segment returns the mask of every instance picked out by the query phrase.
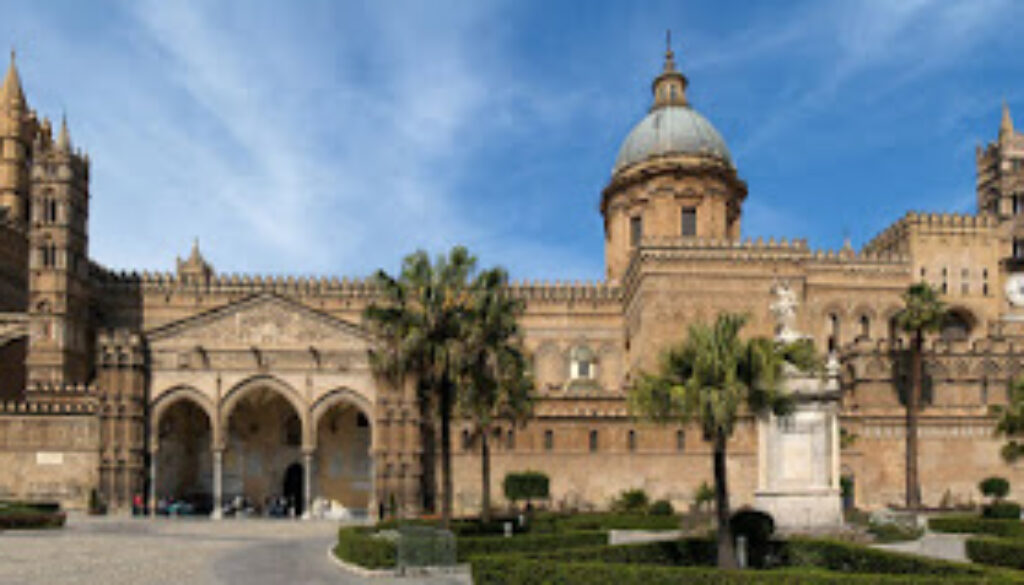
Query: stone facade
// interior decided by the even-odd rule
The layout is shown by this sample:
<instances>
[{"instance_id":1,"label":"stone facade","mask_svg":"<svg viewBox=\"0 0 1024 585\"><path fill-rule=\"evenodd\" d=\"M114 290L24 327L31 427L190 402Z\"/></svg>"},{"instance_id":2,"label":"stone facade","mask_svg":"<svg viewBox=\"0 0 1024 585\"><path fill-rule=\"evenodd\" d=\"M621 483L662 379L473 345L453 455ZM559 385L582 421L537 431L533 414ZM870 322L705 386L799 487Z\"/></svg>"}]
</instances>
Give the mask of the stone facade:
<instances>
[{"instance_id":1,"label":"stone facade","mask_svg":"<svg viewBox=\"0 0 1024 585\"><path fill-rule=\"evenodd\" d=\"M748 190L716 130L686 100L687 83L669 55L653 85L654 106L627 141L600 200L606 235L606 274L603 283L513 282L509 292L525 301L525 342L534 359L538 405L526 426L497 428L492 444L494 485L508 472L535 468L552 476L552 506L601 508L622 489L639 487L684 507L710 474L710 449L695 426L658 426L631 418L624 398L638 370L653 367L661 349L682 339L687 325L728 310L750 315L745 334L771 336L780 332L771 308L780 284L799 302L786 327L810 335L821 352L838 356L841 384L834 407L843 430L852 438L827 476L813 480L834 491L839 473L853 481L856 504L869 508L902 501L904 414L897 395L906 378L903 342L892 321L907 285L921 278L938 286L957 317L928 348L929 393L921 420L921 475L926 505L977 500L975 482L989 474L1008 476L1021 498L1024 468L1001 463L988 406L1005 402L1007 382L1021 374L1018 347L1024 347L1024 289L1018 273L1024 264L1024 193L1018 190L1024 167L1024 141L1005 112L998 139L978 154L978 212L970 215L907 214L860 250L817 251L801 239L741 240L740 223ZM419 513L431 500L433 444L413 387L391 388L372 375L366 353L373 343L361 325L362 311L377 293L366 280L218 274L197 247L170 272L114 273L88 256L89 156L74 148L65 122L57 134L27 104L13 60L0 91L0 341L0 470L0 496L62 500L67 506L83 507L93 489L116 509L128 506L134 494L225 501L241 495L256 504L286 492L301 509L320 497L347 508ZM735 504L753 504L769 463L790 480L803 472L772 453L755 417L742 420L729 444L729 473ZM458 423L454 436L456 507L471 511L481 498L478 447Z\"/></svg>"}]
</instances>

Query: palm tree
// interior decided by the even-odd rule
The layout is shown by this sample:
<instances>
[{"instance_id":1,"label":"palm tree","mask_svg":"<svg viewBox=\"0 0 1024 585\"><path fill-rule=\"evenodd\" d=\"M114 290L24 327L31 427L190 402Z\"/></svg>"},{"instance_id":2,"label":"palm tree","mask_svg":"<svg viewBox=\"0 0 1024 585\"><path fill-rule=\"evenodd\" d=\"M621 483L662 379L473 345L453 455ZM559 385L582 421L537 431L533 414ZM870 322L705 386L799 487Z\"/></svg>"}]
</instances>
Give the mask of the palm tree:
<instances>
[{"instance_id":1,"label":"palm tree","mask_svg":"<svg viewBox=\"0 0 1024 585\"><path fill-rule=\"evenodd\" d=\"M729 525L729 495L727 483L727 441L732 434L742 406L756 412L769 409L778 414L788 413L792 403L779 390L784 364L789 360L802 369L814 364L814 349L807 341L786 345L764 338L741 341L738 333L747 320L743 315L723 313L711 325L695 324L690 326L687 339L683 343L663 352L658 374L642 373L629 398L632 412L660 422L683 422L694 420L701 426L703 438L712 444L715 500L717 521L718 565L723 568L737 567L733 540Z\"/></svg>"},{"instance_id":2,"label":"palm tree","mask_svg":"<svg viewBox=\"0 0 1024 585\"><path fill-rule=\"evenodd\" d=\"M528 372L529 364L522 347L517 320L524 308L521 301L510 296L507 290L507 275L503 269L497 268L481 273L473 283L459 356L459 412L473 423L473 436L480 439L482 493L481 520L489 523L491 516L490 494L491 490L489 437L496 421L507 420L513 423L524 422L531 409L533 384Z\"/></svg>"},{"instance_id":3,"label":"palm tree","mask_svg":"<svg viewBox=\"0 0 1024 585\"><path fill-rule=\"evenodd\" d=\"M918 471L918 419L923 378L923 342L925 332L938 330L945 320L946 310L944 304L939 300L937 291L926 283L922 282L910 285L903 295L904 307L897 316L897 323L901 329L911 334L911 383L905 399L906 415L906 474L906 484L905 503L907 508L913 510L921 507L921 498Z\"/></svg>"},{"instance_id":4,"label":"palm tree","mask_svg":"<svg viewBox=\"0 0 1024 585\"><path fill-rule=\"evenodd\" d=\"M456 402L455 367L454 355L461 337L466 309L468 283L475 269L476 261L464 247L455 247L446 256L441 256L432 264L426 251L418 251L404 258L401 272L396 279L380 269L373 277L382 299L382 303L373 302L365 309L364 318L370 331L378 337L380 344L371 354L371 365L376 374L400 388L409 378L416 381L422 408L428 417L433 409L441 424L442 492L442 521L446 527L450 525L453 498L451 464L451 417Z\"/></svg>"},{"instance_id":5,"label":"palm tree","mask_svg":"<svg viewBox=\"0 0 1024 585\"><path fill-rule=\"evenodd\" d=\"M1001 448L1001 454L1006 463L1014 463L1024 456L1024 441L1019 440L1024 438L1024 379L1019 379L1010 384L1010 400L1006 406L996 405L991 407L992 414L999 417L996 428L996 435L1008 438L1007 443Z\"/></svg>"}]
</instances>

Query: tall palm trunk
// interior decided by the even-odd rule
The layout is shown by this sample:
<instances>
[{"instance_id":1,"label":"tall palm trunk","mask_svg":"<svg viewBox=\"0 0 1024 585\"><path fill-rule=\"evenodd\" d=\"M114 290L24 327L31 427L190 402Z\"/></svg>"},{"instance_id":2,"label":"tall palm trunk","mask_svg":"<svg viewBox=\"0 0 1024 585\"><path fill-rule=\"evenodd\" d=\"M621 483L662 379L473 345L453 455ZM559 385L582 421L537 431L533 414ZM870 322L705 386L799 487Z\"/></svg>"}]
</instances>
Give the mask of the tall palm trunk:
<instances>
[{"instance_id":1,"label":"tall palm trunk","mask_svg":"<svg viewBox=\"0 0 1024 585\"><path fill-rule=\"evenodd\" d=\"M443 499L442 504L442 522L445 528L449 528L452 514L453 494L451 459L451 439L452 393L452 388L450 382L446 381L442 384L441 401L441 435Z\"/></svg>"},{"instance_id":2,"label":"tall palm trunk","mask_svg":"<svg viewBox=\"0 0 1024 585\"><path fill-rule=\"evenodd\" d=\"M488 440L489 429L485 428L481 434L481 454L482 476L482 485L481 516L482 522L487 523L491 521L491 512L490 481L491 477L490 466L490 453Z\"/></svg>"},{"instance_id":3,"label":"tall palm trunk","mask_svg":"<svg viewBox=\"0 0 1024 585\"><path fill-rule=\"evenodd\" d=\"M921 498L918 471L918 406L921 394L923 378L922 364L923 360L923 331L919 329L914 332L912 344L911 365L911 382L906 402L906 508L913 510L920 508L921 504Z\"/></svg>"},{"instance_id":4,"label":"tall palm trunk","mask_svg":"<svg viewBox=\"0 0 1024 585\"><path fill-rule=\"evenodd\" d=\"M718 525L717 534L718 555L717 562L719 568L728 569L737 569L737 561L729 521L730 512L727 481L726 450L726 436L720 429L715 432L714 443L714 477L717 521Z\"/></svg>"}]
</instances>

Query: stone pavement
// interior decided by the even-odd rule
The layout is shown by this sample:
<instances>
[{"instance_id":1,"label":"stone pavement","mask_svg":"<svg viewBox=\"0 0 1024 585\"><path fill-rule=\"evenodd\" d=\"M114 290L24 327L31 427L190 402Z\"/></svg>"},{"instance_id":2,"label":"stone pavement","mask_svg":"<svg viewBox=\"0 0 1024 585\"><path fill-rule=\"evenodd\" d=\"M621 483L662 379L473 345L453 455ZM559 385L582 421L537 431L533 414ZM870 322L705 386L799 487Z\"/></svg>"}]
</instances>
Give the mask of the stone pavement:
<instances>
[{"instance_id":1,"label":"stone pavement","mask_svg":"<svg viewBox=\"0 0 1024 585\"><path fill-rule=\"evenodd\" d=\"M969 562L966 553L966 540L968 535L926 532L919 540L881 545L875 545L876 548L951 561Z\"/></svg>"},{"instance_id":2,"label":"stone pavement","mask_svg":"<svg viewBox=\"0 0 1024 585\"><path fill-rule=\"evenodd\" d=\"M333 544L338 524L330 521L262 520L251 519L216 522L203 519L165 519L97 518L71 516L65 529L57 531L9 531L0 533L0 585L128 585L132 584L165 585L186 583L190 585L281 585L358 584L389 585L422 583L432 585L468 585L468 576L443 576L427 578L359 577L346 572L329 560L326 550Z\"/></svg>"}]
</instances>

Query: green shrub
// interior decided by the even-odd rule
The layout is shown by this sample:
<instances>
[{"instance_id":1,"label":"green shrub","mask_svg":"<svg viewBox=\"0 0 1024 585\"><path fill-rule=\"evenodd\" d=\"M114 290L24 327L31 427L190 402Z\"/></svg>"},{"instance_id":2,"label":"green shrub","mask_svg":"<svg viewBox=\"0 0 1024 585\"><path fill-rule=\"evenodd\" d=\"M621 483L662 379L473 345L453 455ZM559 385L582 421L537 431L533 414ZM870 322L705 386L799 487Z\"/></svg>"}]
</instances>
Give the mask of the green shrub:
<instances>
[{"instance_id":1,"label":"green shrub","mask_svg":"<svg viewBox=\"0 0 1024 585\"><path fill-rule=\"evenodd\" d=\"M631 489L622 491L612 502L611 510L615 512L626 513L645 513L649 504L649 497L643 489Z\"/></svg>"},{"instance_id":2,"label":"green shrub","mask_svg":"<svg viewBox=\"0 0 1024 585\"><path fill-rule=\"evenodd\" d=\"M1001 500L1009 493L1010 485L1007 479L995 476L986 478L979 483L979 489L983 495L997 500Z\"/></svg>"},{"instance_id":3,"label":"green shrub","mask_svg":"<svg viewBox=\"0 0 1024 585\"><path fill-rule=\"evenodd\" d=\"M1021 507L1017 502L1003 501L996 501L983 507L982 514L984 518L993 519L1001 519L1020 520L1021 516Z\"/></svg>"},{"instance_id":4,"label":"green shrub","mask_svg":"<svg viewBox=\"0 0 1024 585\"><path fill-rule=\"evenodd\" d=\"M775 524L771 515L762 511L751 509L741 509L732 515L729 521L730 529L734 539L745 538L747 545L747 563L753 567L763 567L768 563L770 539L775 529Z\"/></svg>"},{"instance_id":5,"label":"green shrub","mask_svg":"<svg viewBox=\"0 0 1024 585\"><path fill-rule=\"evenodd\" d=\"M549 498L549 479L547 475L541 472L531 471L506 474L503 484L504 495L510 502L527 501Z\"/></svg>"},{"instance_id":6,"label":"green shrub","mask_svg":"<svg viewBox=\"0 0 1024 585\"><path fill-rule=\"evenodd\" d=\"M533 518L529 531L533 533L550 533L603 530L671 530L680 528L680 519L676 516L664 516L637 514L594 513L568 515L556 514L538 514Z\"/></svg>"},{"instance_id":7,"label":"green shrub","mask_svg":"<svg viewBox=\"0 0 1024 585\"><path fill-rule=\"evenodd\" d=\"M590 531L592 532L576 532L557 534L525 534L508 538L492 536L488 537L460 537L457 541L457 553L459 561L463 561L475 556L514 553L528 554L607 544L608 536L606 532Z\"/></svg>"},{"instance_id":8,"label":"green shrub","mask_svg":"<svg viewBox=\"0 0 1024 585\"><path fill-rule=\"evenodd\" d=\"M938 575L867 575L829 572L812 569L787 569L768 571L724 571L707 567L668 567L645 565L611 565L600 563L559 563L513 556L475 557L472 563L473 581L476 585L543 585L553 583L564 585L673 585L680 583L700 585L863 585L871 584L888 585L958 585L1012 582L994 577L968 576L943 577Z\"/></svg>"},{"instance_id":9,"label":"green shrub","mask_svg":"<svg viewBox=\"0 0 1024 585\"><path fill-rule=\"evenodd\" d=\"M700 511L706 507L710 507L715 498L715 492L711 485L709 485L707 481L703 481L694 494L694 499L693 503L696 510Z\"/></svg>"},{"instance_id":10,"label":"green shrub","mask_svg":"<svg viewBox=\"0 0 1024 585\"><path fill-rule=\"evenodd\" d=\"M893 522L880 523L876 522L869 522L867 531L874 537L876 543L890 543L910 541L919 539L923 534L923 530L915 526L910 526Z\"/></svg>"},{"instance_id":11,"label":"green shrub","mask_svg":"<svg viewBox=\"0 0 1024 585\"><path fill-rule=\"evenodd\" d=\"M648 514L655 516L670 516L674 515L674 508L668 500L661 499L663 500L658 500L652 503L648 510Z\"/></svg>"},{"instance_id":12,"label":"green shrub","mask_svg":"<svg viewBox=\"0 0 1024 585\"><path fill-rule=\"evenodd\" d=\"M987 537L967 539L966 548L968 557L975 563L1020 569L1024 569L1024 542L1012 540Z\"/></svg>"},{"instance_id":13,"label":"green shrub","mask_svg":"<svg viewBox=\"0 0 1024 585\"><path fill-rule=\"evenodd\" d=\"M1024 537L1024 523L1018 520L980 518L975 516L960 515L956 516L947 516L932 518L928 521L931 530L936 532L980 534L1011 538L1019 538Z\"/></svg>"},{"instance_id":14,"label":"green shrub","mask_svg":"<svg viewBox=\"0 0 1024 585\"><path fill-rule=\"evenodd\" d=\"M608 545L587 547L528 555L532 558L543 559L553 562L593 562L598 561L617 564L647 564L667 566L714 566L717 558L717 544L714 540L703 538L686 538L674 541L664 541L619 545Z\"/></svg>"},{"instance_id":15,"label":"green shrub","mask_svg":"<svg viewBox=\"0 0 1024 585\"><path fill-rule=\"evenodd\" d=\"M783 544L781 554L783 564L787 566L812 567L848 573L902 574L958 576L981 575L982 571L971 566L875 549L864 546L828 540L793 538Z\"/></svg>"},{"instance_id":16,"label":"green shrub","mask_svg":"<svg viewBox=\"0 0 1024 585\"><path fill-rule=\"evenodd\" d=\"M370 529L359 527L347 527L339 530L337 543L334 549L335 556L344 561L355 564L368 569L376 569L395 568L397 560L397 546L395 540L386 537L379 533L375 533Z\"/></svg>"},{"instance_id":17,"label":"green shrub","mask_svg":"<svg viewBox=\"0 0 1024 585\"><path fill-rule=\"evenodd\" d=\"M56 528L64 526L67 517L60 509L59 504L50 502L22 502L2 501L0 505L0 530L9 529L33 529Z\"/></svg>"}]
</instances>

